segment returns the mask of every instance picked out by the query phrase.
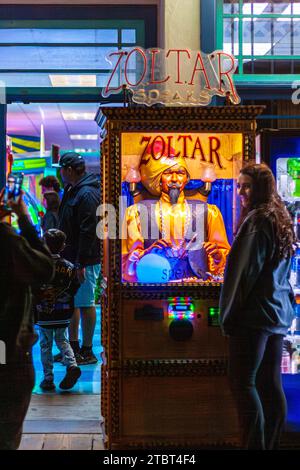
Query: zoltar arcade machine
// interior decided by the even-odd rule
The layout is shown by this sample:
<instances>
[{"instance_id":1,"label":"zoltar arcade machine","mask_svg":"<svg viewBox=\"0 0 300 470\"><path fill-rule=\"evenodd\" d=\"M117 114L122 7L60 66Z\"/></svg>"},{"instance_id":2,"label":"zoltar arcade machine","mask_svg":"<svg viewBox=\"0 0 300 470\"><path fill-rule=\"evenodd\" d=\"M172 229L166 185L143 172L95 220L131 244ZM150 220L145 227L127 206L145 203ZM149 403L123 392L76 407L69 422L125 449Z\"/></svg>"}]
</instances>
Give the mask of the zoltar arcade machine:
<instances>
[{"instance_id":1,"label":"zoltar arcade machine","mask_svg":"<svg viewBox=\"0 0 300 470\"><path fill-rule=\"evenodd\" d=\"M227 381L227 339L222 335L219 325L219 298L226 260L239 216L236 194L236 180L243 163L255 159L256 118L262 111L262 106L239 106L231 75L237 67L234 58L220 51L207 55L199 52L152 49L145 50L138 47L125 51L114 51L108 56L117 60L103 95L107 97L118 67L125 80L123 87L126 102L126 86L132 93L135 106L119 108L100 108L96 120L102 129L101 175L102 189L102 205L99 210L100 221L96 232L101 239L103 276L107 278L107 292L102 301L102 344L104 348L104 359L102 367L102 410L106 447L110 449L172 448L227 448L238 446L237 416ZM226 99L226 106L208 106L214 93ZM138 64L140 68L133 85L133 71ZM113 92L119 92L123 85L115 87L115 80ZM170 107L150 107L156 103Z\"/></svg>"},{"instance_id":2,"label":"zoltar arcade machine","mask_svg":"<svg viewBox=\"0 0 300 470\"><path fill-rule=\"evenodd\" d=\"M238 444L237 419L227 381L227 341L220 331L218 302L226 259L238 217L236 190L236 179L242 165L255 157L255 119L262 107L250 106L201 108L101 108L101 114L106 117L107 134L102 147L102 195L104 224L98 228L108 235L103 244L103 274L108 280L107 296L103 299L102 342L106 356L102 371L102 411L108 448L115 449L161 447L187 447L234 446Z\"/></svg>"}]
</instances>

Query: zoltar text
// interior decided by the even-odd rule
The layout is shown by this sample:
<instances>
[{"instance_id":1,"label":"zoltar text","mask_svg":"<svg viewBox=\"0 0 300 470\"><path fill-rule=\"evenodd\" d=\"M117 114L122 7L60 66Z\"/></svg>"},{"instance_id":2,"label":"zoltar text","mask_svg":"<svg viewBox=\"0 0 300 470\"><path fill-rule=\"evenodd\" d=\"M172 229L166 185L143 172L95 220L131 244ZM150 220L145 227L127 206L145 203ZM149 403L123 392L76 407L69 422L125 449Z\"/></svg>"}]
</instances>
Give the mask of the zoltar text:
<instances>
[{"instance_id":1,"label":"zoltar text","mask_svg":"<svg viewBox=\"0 0 300 470\"><path fill-rule=\"evenodd\" d=\"M140 141L141 146L145 144L142 150L141 163L146 164L151 157L156 160L159 160L162 156L166 156L169 158L176 158L180 157L193 159L200 158L200 161L208 163L216 164L220 169L224 168L221 161L221 156L219 152L221 146L221 142L219 138L215 136L208 136L208 155L205 154L203 143L198 135L195 139L194 135L182 134L176 138L172 135L166 136L158 135L153 138L152 136L143 136ZM174 154L173 147L174 149L174 141L182 147Z\"/></svg>"}]
</instances>

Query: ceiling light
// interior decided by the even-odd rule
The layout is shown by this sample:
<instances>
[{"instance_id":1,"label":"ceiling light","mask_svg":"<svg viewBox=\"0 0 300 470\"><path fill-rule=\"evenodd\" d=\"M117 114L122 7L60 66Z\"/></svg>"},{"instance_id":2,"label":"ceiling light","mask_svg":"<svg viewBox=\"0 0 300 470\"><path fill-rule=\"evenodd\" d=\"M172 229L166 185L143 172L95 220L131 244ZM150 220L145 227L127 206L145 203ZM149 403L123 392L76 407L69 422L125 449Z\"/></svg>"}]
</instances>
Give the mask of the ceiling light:
<instances>
[{"instance_id":1,"label":"ceiling light","mask_svg":"<svg viewBox=\"0 0 300 470\"><path fill-rule=\"evenodd\" d=\"M90 120L94 121L95 115L95 113L81 112L62 112L63 119L66 121L73 120Z\"/></svg>"},{"instance_id":2,"label":"ceiling light","mask_svg":"<svg viewBox=\"0 0 300 470\"><path fill-rule=\"evenodd\" d=\"M49 75L49 78L53 87L67 87L71 86L90 87L96 87L96 75L65 75L60 74L56 75Z\"/></svg>"},{"instance_id":3,"label":"ceiling light","mask_svg":"<svg viewBox=\"0 0 300 470\"><path fill-rule=\"evenodd\" d=\"M78 134L74 134L69 136L71 140L98 140L98 135L96 134L82 135Z\"/></svg>"},{"instance_id":4,"label":"ceiling light","mask_svg":"<svg viewBox=\"0 0 300 470\"><path fill-rule=\"evenodd\" d=\"M74 151L78 153L85 153L98 151L96 149L92 149L88 148L90 149L75 148Z\"/></svg>"}]
</instances>

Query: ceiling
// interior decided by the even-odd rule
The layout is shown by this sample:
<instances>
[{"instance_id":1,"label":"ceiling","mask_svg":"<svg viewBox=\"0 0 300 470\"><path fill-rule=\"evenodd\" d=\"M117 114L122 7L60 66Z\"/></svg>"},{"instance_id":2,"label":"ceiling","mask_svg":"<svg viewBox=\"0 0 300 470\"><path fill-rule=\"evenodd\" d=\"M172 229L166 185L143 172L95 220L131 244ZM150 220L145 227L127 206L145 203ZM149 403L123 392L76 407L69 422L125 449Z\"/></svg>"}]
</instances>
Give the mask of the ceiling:
<instances>
[{"instance_id":1,"label":"ceiling","mask_svg":"<svg viewBox=\"0 0 300 470\"><path fill-rule=\"evenodd\" d=\"M40 103L31 104L15 103L7 106L8 110L7 127L7 135L13 134L25 136L40 136L41 123L44 125L45 145L45 150L51 150L51 144L58 144L62 150L71 150L82 149L93 151L99 151L100 140L99 135L99 128L94 120L99 105L96 103Z\"/></svg>"}]
</instances>

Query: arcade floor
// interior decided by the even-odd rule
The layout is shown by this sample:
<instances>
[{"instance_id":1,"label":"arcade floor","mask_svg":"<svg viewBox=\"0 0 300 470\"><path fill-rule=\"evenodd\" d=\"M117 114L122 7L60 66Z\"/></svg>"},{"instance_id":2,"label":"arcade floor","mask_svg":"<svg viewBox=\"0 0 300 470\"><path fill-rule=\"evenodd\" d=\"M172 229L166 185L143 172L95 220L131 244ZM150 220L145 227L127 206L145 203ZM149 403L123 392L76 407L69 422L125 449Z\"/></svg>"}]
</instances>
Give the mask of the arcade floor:
<instances>
[{"instance_id":1,"label":"arcade floor","mask_svg":"<svg viewBox=\"0 0 300 470\"><path fill-rule=\"evenodd\" d=\"M90 441L86 442L87 436L91 436L91 442L101 439L101 425L102 419L101 415L100 384L101 353L102 351L100 330L101 326L100 315L100 307L97 307L97 320L94 341L94 352L99 361L94 365L87 365L81 366L82 375L76 385L69 391L60 390L58 386L65 374L65 367L59 363L54 363L54 371L56 390L49 392L45 392L40 389L39 385L43 378L43 373L40 358L39 342L34 346L33 357L36 376L36 382L31 401L25 420L23 430L27 449L39 442L38 435L45 436L53 434L57 437L48 438L40 444L44 447L56 445L52 439L60 441L62 435L84 435L84 445L90 445ZM75 445L79 445L76 439L69 442L68 437L62 448ZM54 355L58 352L55 345L53 349Z\"/></svg>"},{"instance_id":2,"label":"arcade floor","mask_svg":"<svg viewBox=\"0 0 300 470\"><path fill-rule=\"evenodd\" d=\"M87 365L81 366L82 375L75 386L70 391L71 393L94 394L100 394L100 380L101 354L102 350L101 343L101 335L100 328L101 330L100 307L96 307L97 315L97 319L94 340L94 347L93 349L95 354L98 359L98 363L94 365ZM37 342L33 349L33 357L36 376L36 384L33 393L38 394L68 393L59 389L58 385L65 375L65 367L60 363L54 363L54 381L57 387L55 392L44 392L40 389L39 385L43 378L43 373L40 358L40 353L39 342ZM57 354L59 352L55 345L53 348L53 354Z\"/></svg>"},{"instance_id":3,"label":"arcade floor","mask_svg":"<svg viewBox=\"0 0 300 470\"><path fill-rule=\"evenodd\" d=\"M102 350L101 343L101 334L100 307L97 307L97 320L94 345L94 352L99 360L98 364L81 366L82 374L76 385L69 391L61 391L58 386L65 373L64 365L55 362L54 368L55 382L57 386L56 390L51 392L43 392L38 386L43 378L42 368L40 360L39 343L35 344L33 353L36 376L36 381L31 404L26 418L24 431L28 433L46 432L64 432L77 433L83 432L98 433L100 416L100 397L101 385L100 381L101 355ZM288 405L288 414L286 428L287 433L300 432L300 374L283 374L283 383ZM54 355L58 352L55 345L53 349ZM43 421L42 430L38 428ZM68 421L68 428L64 427Z\"/></svg>"}]
</instances>

